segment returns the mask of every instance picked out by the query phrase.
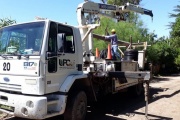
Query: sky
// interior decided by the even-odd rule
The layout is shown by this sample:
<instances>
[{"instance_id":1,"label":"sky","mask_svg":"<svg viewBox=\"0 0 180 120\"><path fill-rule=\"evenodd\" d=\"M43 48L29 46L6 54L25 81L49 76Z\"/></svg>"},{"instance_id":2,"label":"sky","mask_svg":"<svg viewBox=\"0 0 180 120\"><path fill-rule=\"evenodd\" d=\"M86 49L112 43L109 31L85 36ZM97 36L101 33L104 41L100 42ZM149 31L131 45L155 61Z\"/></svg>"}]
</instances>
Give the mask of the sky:
<instances>
[{"instance_id":1,"label":"sky","mask_svg":"<svg viewBox=\"0 0 180 120\"><path fill-rule=\"evenodd\" d=\"M60 22L64 23L67 22L68 24L77 26L79 24L77 23L76 10L77 6L85 0L51 0L53 1L47 0L1 0L0 14L0 18L10 18L17 21L17 23L32 21L34 20L36 16L46 18ZM169 13L172 13L174 6L175 6L180 3L179 0L142 0L140 6L147 9L152 10L154 15L153 20L153 22L150 16L143 15L139 15L143 21L145 25L149 30L150 33L153 33L157 34L158 38L164 36L169 36L169 33L170 29L168 29L167 24L168 26L169 22L173 22L175 20L173 18L169 18ZM100 0L91 0L95 2L100 2Z\"/></svg>"},{"instance_id":2,"label":"sky","mask_svg":"<svg viewBox=\"0 0 180 120\"><path fill-rule=\"evenodd\" d=\"M163 36L168 37L169 35L170 30L167 25L169 25L169 22L174 22L175 20L175 18L169 18L169 13L174 13L173 11L174 7L178 5L179 3L180 5L180 1L178 0L142 0L141 5L141 7L146 8L152 10L154 17L153 16L153 21L148 17L150 16L141 15L141 17L145 25L145 28L146 26L149 30L151 34L152 33L155 32L153 33L157 34L158 38Z\"/></svg>"}]
</instances>

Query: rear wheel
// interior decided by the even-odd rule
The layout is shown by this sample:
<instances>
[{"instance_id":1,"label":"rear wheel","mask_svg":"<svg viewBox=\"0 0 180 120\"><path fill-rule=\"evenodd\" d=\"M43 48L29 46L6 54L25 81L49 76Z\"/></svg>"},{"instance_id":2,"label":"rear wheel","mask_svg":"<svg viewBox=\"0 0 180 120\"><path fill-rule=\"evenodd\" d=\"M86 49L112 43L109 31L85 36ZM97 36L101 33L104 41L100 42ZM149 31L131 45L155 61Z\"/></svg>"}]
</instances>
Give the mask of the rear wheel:
<instances>
[{"instance_id":1,"label":"rear wheel","mask_svg":"<svg viewBox=\"0 0 180 120\"><path fill-rule=\"evenodd\" d=\"M143 83L138 83L140 84L135 85L135 88L136 96L140 96L143 92Z\"/></svg>"},{"instance_id":2,"label":"rear wheel","mask_svg":"<svg viewBox=\"0 0 180 120\"><path fill-rule=\"evenodd\" d=\"M87 97L85 92L83 91L79 91L81 92L76 92L76 93L69 96L67 104L66 110L64 114L64 120L84 120L86 115L87 107Z\"/></svg>"},{"instance_id":3,"label":"rear wheel","mask_svg":"<svg viewBox=\"0 0 180 120\"><path fill-rule=\"evenodd\" d=\"M130 94L134 96L138 96L142 95L144 88L143 90L144 86L143 88L143 83L138 83L137 85L133 86L132 85L129 89Z\"/></svg>"}]
</instances>

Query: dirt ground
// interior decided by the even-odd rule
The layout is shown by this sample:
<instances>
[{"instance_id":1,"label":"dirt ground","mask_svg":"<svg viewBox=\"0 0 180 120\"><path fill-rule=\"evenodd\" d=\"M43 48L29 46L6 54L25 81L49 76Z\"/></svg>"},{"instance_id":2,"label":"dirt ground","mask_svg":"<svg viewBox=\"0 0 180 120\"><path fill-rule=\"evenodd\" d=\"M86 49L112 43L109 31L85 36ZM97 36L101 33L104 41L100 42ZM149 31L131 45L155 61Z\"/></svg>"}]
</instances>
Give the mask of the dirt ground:
<instances>
[{"instance_id":1,"label":"dirt ground","mask_svg":"<svg viewBox=\"0 0 180 120\"><path fill-rule=\"evenodd\" d=\"M170 76L158 77L153 79L150 85L150 89L148 111L148 119L151 120L180 120L180 74L178 75ZM145 111L145 104L144 97L143 95L139 97L135 97L126 93L121 93L119 94L113 95L105 97L102 101L100 101L95 105L91 106L88 106L88 111L87 115L86 120L145 120L145 115L144 117ZM4 120L7 115L5 114L0 114L0 120ZM50 120L58 120L58 118L54 117L56 118L47 119ZM15 118L11 118L11 120L15 120Z\"/></svg>"},{"instance_id":2,"label":"dirt ground","mask_svg":"<svg viewBox=\"0 0 180 120\"><path fill-rule=\"evenodd\" d=\"M180 73L179 75L169 76L160 77L156 78L153 79L150 85L150 92L149 97L150 97L149 101L148 110L148 119L152 120L180 120ZM87 116L87 120L145 120L145 115L144 117L145 111L145 105L144 96L136 97L129 95L126 93L118 95L112 96L111 96L101 103L95 108L95 110L89 112Z\"/></svg>"}]
</instances>

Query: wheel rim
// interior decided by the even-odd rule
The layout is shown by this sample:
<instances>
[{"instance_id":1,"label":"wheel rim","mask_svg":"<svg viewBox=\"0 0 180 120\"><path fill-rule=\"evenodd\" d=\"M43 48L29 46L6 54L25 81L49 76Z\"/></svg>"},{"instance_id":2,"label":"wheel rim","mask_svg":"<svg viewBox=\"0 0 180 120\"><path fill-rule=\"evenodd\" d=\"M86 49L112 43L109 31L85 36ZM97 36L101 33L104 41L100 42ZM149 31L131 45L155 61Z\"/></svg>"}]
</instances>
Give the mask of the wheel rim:
<instances>
[{"instance_id":1,"label":"wheel rim","mask_svg":"<svg viewBox=\"0 0 180 120\"><path fill-rule=\"evenodd\" d=\"M84 100L81 100L78 105L77 112L78 119L79 118L83 118L85 114L86 110L86 104Z\"/></svg>"}]
</instances>

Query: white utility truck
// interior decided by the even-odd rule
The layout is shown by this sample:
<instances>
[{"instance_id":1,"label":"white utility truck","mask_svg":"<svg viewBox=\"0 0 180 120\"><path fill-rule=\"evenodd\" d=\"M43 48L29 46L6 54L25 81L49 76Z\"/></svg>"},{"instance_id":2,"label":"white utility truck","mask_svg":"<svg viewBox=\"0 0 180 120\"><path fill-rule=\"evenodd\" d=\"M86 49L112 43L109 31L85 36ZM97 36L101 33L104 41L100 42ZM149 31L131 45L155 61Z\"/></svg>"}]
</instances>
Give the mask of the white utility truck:
<instances>
[{"instance_id":1,"label":"white utility truck","mask_svg":"<svg viewBox=\"0 0 180 120\"><path fill-rule=\"evenodd\" d=\"M138 53L131 57L123 60L117 60L96 58L92 53L93 46L92 39L93 35L92 30L100 25L100 19L98 15L104 15L118 20L125 19L126 13L130 11L153 16L152 11L147 10L135 5L128 3L125 5L119 6L97 3L87 1L80 4L77 9L77 14L79 26L76 27L61 23L56 22L46 19L36 20L32 22L12 25L0 29L0 107L0 111L19 117L33 119L45 119L53 116L62 115L63 113L65 120L84 120L86 114L87 102L96 101L103 96L107 94L113 94L119 92L119 91L133 86L138 94L142 91L142 83L150 80L151 76L151 72L147 71L143 71L144 63L144 54L145 50L138 52L132 52L127 54ZM133 46L133 43L126 43L124 44Z\"/></svg>"}]
</instances>

